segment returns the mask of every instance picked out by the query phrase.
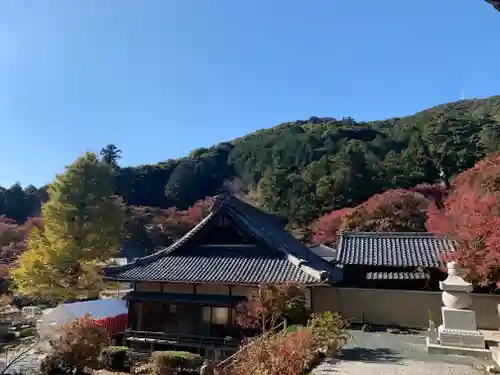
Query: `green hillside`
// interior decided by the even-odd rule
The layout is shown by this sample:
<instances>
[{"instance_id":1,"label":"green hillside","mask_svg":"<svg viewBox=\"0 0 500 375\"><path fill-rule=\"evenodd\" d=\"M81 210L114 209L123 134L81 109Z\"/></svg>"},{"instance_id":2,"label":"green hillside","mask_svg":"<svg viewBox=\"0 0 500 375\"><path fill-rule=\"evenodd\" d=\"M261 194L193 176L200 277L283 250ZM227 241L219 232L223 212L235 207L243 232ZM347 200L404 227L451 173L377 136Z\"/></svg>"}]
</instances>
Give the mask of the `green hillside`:
<instances>
[{"instance_id":1,"label":"green hillside","mask_svg":"<svg viewBox=\"0 0 500 375\"><path fill-rule=\"evenodd\" d=\"M289 222L307 223L326 211L359 203L377 192L396 187L406 188L422 183L432 183L437 179L441 168L448 177L471 166L486 154L500 149L500 95L484 99L466 100L440 105L406 117L370 122L358 122L351 118L336 119L312 117L306 120L284 123L271 128L258 131L232 141L194 150L185 158L166 161L151 165L118 168L116 174L116 191L131 205L186 208L199 199L216 194L229 180L242 191L258 191L259 202L265 209L278 213ZM44 197L43 192L31 187L22 198L17 187L15 200L10 189L2 189L0 196L0 214L18 213L17 221L36 214L37 208L33 201Z\"/></svg>"}]
</instances>

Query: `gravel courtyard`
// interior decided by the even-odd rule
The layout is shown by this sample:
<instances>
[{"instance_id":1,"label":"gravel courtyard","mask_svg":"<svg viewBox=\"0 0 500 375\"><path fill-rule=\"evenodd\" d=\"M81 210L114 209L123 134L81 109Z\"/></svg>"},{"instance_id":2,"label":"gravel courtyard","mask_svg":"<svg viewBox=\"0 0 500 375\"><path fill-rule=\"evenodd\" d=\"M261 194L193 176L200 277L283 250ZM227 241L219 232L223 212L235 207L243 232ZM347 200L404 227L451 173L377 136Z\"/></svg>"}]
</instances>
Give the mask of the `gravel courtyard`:
<instances>
[{"instance_id":1,"label":"gravel courtyard","mask_svg":"<svg viewBox=\"0 0 500 375\"><path fill-rule=\"evenodd\" d=\"M427 375L469 375L484 374L484 367L488 362L469 357L428 354L425 345L425 336L421 335L398 335L385 332L373 332L349 331L353 337L347 344L339 358L325 361L313 371L314 375Z\"/></svg>"}]
</instances>

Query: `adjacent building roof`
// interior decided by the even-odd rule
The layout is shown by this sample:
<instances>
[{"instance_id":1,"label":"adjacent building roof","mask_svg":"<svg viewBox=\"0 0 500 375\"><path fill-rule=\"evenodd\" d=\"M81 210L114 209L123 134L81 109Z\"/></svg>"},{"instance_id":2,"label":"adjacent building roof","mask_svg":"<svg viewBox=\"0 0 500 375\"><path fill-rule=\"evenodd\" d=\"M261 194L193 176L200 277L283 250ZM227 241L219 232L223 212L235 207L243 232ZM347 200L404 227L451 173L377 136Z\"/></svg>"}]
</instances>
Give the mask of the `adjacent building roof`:
<instances>
[{"instance_id":1,"label":"adjacent building roof","mask_svg":"<svg viewBox=\"0 0 500 375\"><path fill-rule=\"evenodd\" d=\"M312 284L338 281L341 277L339 269L327 264L319 257L285 231L277 218L231 195L226 194L218 196L208 216L183 237L170 246L152 255L140 258L124 266L110 267L104 270L106 279L129 281L148 281L208 283L260 284L267 283L293 283ZM219 222L222 215L240 232L254 240L255 245L212 245L203 243L203 235Z\"/></svg>"},{"instance_id":2,"label":"adjacent building roof","mask_svg":"<svg viewBox=\"0 0 500 375\"><path fill-rule=\"evenodd\" d=\"M437 268L444 267L443 255L453 250L453 246L450 240L437 236L432 233L400 233L378 232L374 233L362 232L345 232L341 234L338 249L337 262L344 265L354 265L388 267L416 267Z\"/></svg>"},{"instance_id":3,"label":"adjacent building roof","mask_svg":"<svg viewBox=\"0 0 500 375\"><path fill-rule=\"evenodd\" d=\"M429 278L429 275L424 272L415 271L413 272L391 272L380 271L376 272L366 272L366 280L425 280Z\"/></svg>"}]
</instances>

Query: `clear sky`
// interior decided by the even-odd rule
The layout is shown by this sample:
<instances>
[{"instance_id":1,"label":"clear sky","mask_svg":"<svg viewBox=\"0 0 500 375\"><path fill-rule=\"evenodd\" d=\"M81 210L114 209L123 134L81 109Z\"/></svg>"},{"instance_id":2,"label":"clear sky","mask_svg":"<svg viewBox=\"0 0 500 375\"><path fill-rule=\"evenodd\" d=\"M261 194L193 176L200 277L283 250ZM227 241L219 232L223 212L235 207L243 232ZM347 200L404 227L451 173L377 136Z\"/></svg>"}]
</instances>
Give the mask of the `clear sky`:
<instances>
[{"instance_id":1,"label":"clear sky","mask_svg":"<svg viewBox=\"0 0 500 375\"><path fill-rule=\"evenodd\" d=\"M359 120L369 120L410 114L434 105L459 99L463 89L466 97L484 97L500 93L500 46L500 13L483 0L360 0L105 0L5 0L0 2L0 184L44 184L86 150L97 151L107 143L113 143L123 150L122 165L150 163L186 155L192 149L213 144L282 122L318 116L351 116Z\"/></svg>"}]
</instances>

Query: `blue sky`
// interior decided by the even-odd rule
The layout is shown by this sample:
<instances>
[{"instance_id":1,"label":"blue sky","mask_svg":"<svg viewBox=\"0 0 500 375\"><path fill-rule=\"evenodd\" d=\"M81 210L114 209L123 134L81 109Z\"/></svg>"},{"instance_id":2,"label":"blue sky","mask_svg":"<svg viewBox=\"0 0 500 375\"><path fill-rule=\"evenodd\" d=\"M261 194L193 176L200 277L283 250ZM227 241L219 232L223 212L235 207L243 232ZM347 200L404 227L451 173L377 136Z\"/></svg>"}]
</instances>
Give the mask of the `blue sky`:
<instances>
[{"instance_id":1,"label":"blue sky","mask_svg":"<svg viewBox=\"0 0 500 375\"><path fill-rule=\"evenodd\" d=\"M282 122L318 116L351 116L361 121L410 114L430 106L459 99L463 89L466 97L484 97L500 93L498 33L500 14L483 0L356 1L350 0L146 0L53 0L47 1L5 0L0 3L0 185L15 183L40 185L50 181L79 155L86 151L97 151L108 143L113 143L123 150L122 164L131 165L156 162L185 155L194 148L207 146Z\"/></svg>"}]
</instances>

